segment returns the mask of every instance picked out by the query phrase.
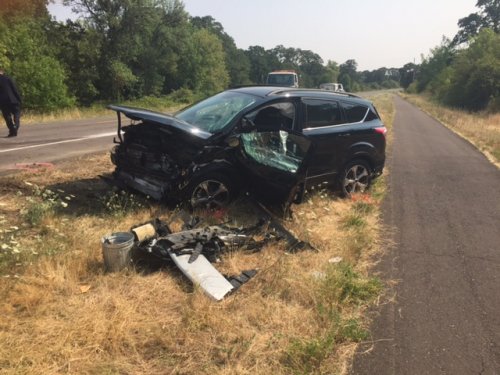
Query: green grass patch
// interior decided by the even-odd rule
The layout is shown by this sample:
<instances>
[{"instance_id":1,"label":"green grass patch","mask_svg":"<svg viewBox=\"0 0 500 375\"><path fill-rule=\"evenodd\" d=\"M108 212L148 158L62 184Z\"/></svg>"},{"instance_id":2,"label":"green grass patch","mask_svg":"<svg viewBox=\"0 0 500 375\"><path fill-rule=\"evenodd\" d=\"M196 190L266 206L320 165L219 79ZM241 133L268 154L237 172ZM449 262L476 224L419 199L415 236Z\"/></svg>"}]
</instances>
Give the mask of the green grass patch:
<instances>
[{"instance_id":1,"label":"green grass patch","mask_svg":"<svg viewBox=\"0 0 500 375\"><path fill-rule=\"evenodd\" d=\"M377 278L369 278L361 276L358 272L356 272L351 264L346 262L341 262L338 264L332 264L328 266L325 272L325 276L320 282L318 286L318 298L323 306L336 306L340 304L352 304L357 305L369 301L377 295L382 290L382 282Z\"/></svg>"},{"instance_id":2,"label":"green grass patch","mask_svg":"<svg viewBox=\"0 0 500 375\"><path fill-rule=\"evenodd\" d=\"M367 224L366 220L361 216L363 215L357 212L352 212L347 215L343 220L342 224L345 229L356 228L362 228L366 226Z\"/></svg>"},{"instance_id":3,"label":"green grass patch","mask_svg":"<svg viewBox=\"0 0 500 375\"><path fill-rule=\"evenodd\" d=\"M20 211L26 221L32 226L36 226L41 224L44 218L45 218L49 215L53 215L58 209L63 209L68 207L68 202L75 196L66 195L63 190L54 191L50 189L41 188L38 185L25 182L32 190L30 194L26 196L27 206ZM18 194L23 195L20 191Z\"/></svg>"},{"instance_id":4,"label":"green grass patch","mask_svg":"<svg viewBox=\"0 0 500 375\"><path fill-rule=\"evenodd\" d=\"M359 318L345 317L342 311L347 305L359 305L370 301L380 293L382 286L380 280L373 278L366 278L354 271L352 265L344 261L336 265L330 265L326 270L323 277L319 279L316 291L318 303L315 309L317 316L318 323L322 328L320 335L310 338L296 337L292 338L283 360L285 366L292 374L311 374L322 373L321 369L324 362L328 360L337 347L344 342L359 342L366 339L370 333L361 325Z\"/></svg>"},{"instance_id":5,"label":"green grass patch","mask_svg":"<svg viewBox=\"0 0 500 375\"><path fill-rule=\"evenodd\" d=\"M109 215L119 217L123 217L128 214L132 214L146 207L146 203L147 197L138 196L123 190L117 191L110 191L100 198L101 203L105 212Z\"/></svg>"}]
</instances>

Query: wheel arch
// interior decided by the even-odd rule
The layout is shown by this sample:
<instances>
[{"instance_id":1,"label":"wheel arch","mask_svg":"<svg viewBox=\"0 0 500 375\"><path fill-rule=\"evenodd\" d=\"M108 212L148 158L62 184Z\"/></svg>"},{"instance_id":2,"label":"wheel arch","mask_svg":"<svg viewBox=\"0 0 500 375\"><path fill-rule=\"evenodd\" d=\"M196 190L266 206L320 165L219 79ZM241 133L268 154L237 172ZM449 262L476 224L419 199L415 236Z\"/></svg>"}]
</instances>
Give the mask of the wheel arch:
<instances>
[{"instance_id":1,"label":"wheel arch","mask_svg":"<svg viewBox=\"0 0 500 375\"><path fill-rule=\"evenodd\" d=\"M223 160L217 160L206 164L198 165L194 166L190 171L189 175L186 179L185 186L189 185L190 182L201 177L202 176L212 174L221 174L226 176L232 179L240 185L240 179L239 174L237 170L233 164L226 160L222 159Z\"/></svg>"},{"instance_id":2,"label":"wheel arch","mask_svg":"<svg viewBox=\"0 0 500 375\"><path fill-rule=\"evenodd\" d=\"M375 165L375 158L374 156L376 152L376 148L371 144L367 142L357 142L350 147L346 157L343 161L342 166L342 172L344 167L350 163L356 160L361 160L367 163L373 173Z\"/></svg>"}]
</instances>

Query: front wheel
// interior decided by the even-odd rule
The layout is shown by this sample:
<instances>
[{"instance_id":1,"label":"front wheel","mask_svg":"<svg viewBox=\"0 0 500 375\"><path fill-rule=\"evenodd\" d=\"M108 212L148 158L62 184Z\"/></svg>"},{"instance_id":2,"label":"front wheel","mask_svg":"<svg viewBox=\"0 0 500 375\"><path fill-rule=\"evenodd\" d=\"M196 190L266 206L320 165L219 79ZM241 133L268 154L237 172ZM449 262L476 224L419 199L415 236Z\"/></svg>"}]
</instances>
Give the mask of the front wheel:
<instances>
[{"instance_id":1,"label":"front wheel","mask_svg":"<svg viewBox=\"0 0 500 375\"><path fill-rule=\"evenodd\" d=\"M204 209L215 210L227 206L233 199L236 193L236 186L232 180L224 175L217 173L211 173L206 175L198 177L192 181L186 191L186 197L193 209Z\"/></svg>"},{"instance_id":2,"label":"front wheel","mask_svg":"<svg viewBox=\"0 0 500 375\"><path fill-rule=\"evenodd\" d=\"M361 160L353 160L346 165L341 176L340 177L339 181L341 193L344 197L350 197L352 194L365 192L369 187L371 182L371 176L372 174L370 166L365 161Z\"/></svg>"}]
</instances>

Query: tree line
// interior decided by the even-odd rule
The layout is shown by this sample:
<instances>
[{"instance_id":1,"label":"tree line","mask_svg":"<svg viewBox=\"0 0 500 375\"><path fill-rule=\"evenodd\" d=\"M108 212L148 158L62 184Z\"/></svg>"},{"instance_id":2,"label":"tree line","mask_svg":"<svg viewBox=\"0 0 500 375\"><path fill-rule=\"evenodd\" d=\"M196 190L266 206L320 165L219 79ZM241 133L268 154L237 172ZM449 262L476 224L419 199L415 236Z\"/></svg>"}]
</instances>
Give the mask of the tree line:
<instances>
[{"instance_id":1,"label":"tree line","mask_svg":"<svg viewBox=\"0 0 500 375\"><path fill-rule=\"evenodd\" d=\"M316 87L325 82L342 82L347 90L356 91L365 88L398 87L397 69L358 72L356 60L349 60L340 65L333 61L323 62L320 56L312 51L278 45L270 50L259 46L252 46L245 50L237 48L233 38L226 33L222 25L210 16L191 17L180 0L64 0L64 4L71 7L79 16L78 21L59 22L49 16L47 9L48 0L2 0L0 11L0 64L17 81L23 96L25 108L44 111L77 105L84 106L100 101L127 100L146 96L179 95L208 95L232 86L264 83L268 72L281 69L294 69L300 74L301 87Z\"/></svg>"},{"instance_id":2,"label":"tree line","mask_svg":"<svg viewBox=\"0 0 500 375\"><path fill-rule=\"evenodd\" d=\"M500 112L500 0L478 0L476 4L478 11L467 16L458 21L459 30L453 39L444 37L440 45L433 48L428 56L422 56L422 63L418 65L411 63L406 64L401 70L401 85L409 91L419 93L426 92L439 102L449 106L462 108L473 111L483 110L487 109L493 112Z\"/></svg>"},{"instance_id":3,"label":"tree line","mask_svg":"<svg viewBox=\"0 0 500 375\"><path fill-rule=\"evenodd\" d=\"M24 100L24 107L38 111L49 111L72 106L86 106L98 102L123 101L146 97L159 97L168 95L189 101L198 96L204 96L238 85L263 84L270 70L293 69L299 73L301 87L317 87L323 82L341 82L347 91L402 87L419 92L428 91L448 104L481 109L495 102L498 92L498 44L498 0L478 0L481 13L459 21L461 29L453 41L446 40L418 65L410 63L401 68L381 68L371 71L359 71L356 60L350 59L341 64L334 61L325 62L313 51L279 45L271 49L256 45L245 50L239 49L220 23L210 16L194 17L188 15L181 0L62 0L80 17L75 21L60 22L50 17L47 8L48 0L2 0L0 11L0 64L17 82ZM458 89L466 87L465 93Z\"/></svg>"}]
</instances>

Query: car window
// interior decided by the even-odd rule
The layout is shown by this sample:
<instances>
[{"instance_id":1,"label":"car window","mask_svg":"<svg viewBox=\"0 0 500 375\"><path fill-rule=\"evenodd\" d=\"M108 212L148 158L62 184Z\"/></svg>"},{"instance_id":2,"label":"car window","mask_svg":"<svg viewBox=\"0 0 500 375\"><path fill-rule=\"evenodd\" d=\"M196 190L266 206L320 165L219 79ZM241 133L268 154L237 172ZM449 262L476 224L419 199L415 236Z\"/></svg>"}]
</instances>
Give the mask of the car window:
<instances>
[{"instance_id":1,"label":"car window","mask_svg":"<svg viewBox=\"0 0 500 375\"><path fill-rule=\"evenodd\" d=\"M302 161L306 155L309 145L303 138L289 133L280 129L279 131L265 132L254 131L249 133L242 134L241 137L243 148L247 156L260 164L275 168L295 174L299 168Z\"/></svg>"},{"instance_id":2,"label":"car window","mask_svg":"<svg viewBox=\"0 0 500 375\"><path fill-rule=\"evenodd\" d=\"M363 121L368 110L368 107L362 105L356 104L342 103L342 105L346 114L348 124L349 123L354 123Z\"/></svg>"},{"instance_id":3,"label":"car window","mask_svg":"<svg viewBox=\"0 0 500 375\"><path fill-rule=\"evenodd\" d=\"M221 130L227 125L243 110L255 102L255 97L246 94L229 91L218 94L193 105L177 113L175 117L187 122L207 132L214 133Z\"/></svg>"},{"instance_id":4,"label":"car window","mask_svg":"<svg viewBox=\"0 0 500 375\"><path fill-rule=\"evenodd\" d=\"M310 99L305 99L303 102L305 106L305 119L304 128L314 128L335 125L341 124L342 120L340 108L338 102L333 101Z\"/></svg>"},{"instance_id":5,"label":"car window","mask_svg":"<svg viewBox=\"0 0 500 375\"><path fill-rule=\"evenodd\" d=\"M371 109L370 109L365 119L365 121L370 121L379 119L379 118L375 111Z\"/></svg>"},{"instance_id":6,"label":"car window","mask_svg":"<svg viewBox=\"0 0 500 375\"><path fill-rule=\"evenodd\" d=\"M278 102L264 107L250 113L245 116L255 124L255 130L249 133L245 133L241 135L244 150L249 157L258 163L292 173L296 173L306 153L306 146L301 143L299 138L288 133L287 130L293 129L295 120L296 112L295 104L291 102Z\"/></svg>"},{"instance_id":7,"label":"car window","mask_svg":"<svg viewBox=\"0 0 500 375\"><path fill-rule=\"evenodd\" d=\"M275 129L293 129L295 118L295 105L290 102L281 102L277 103L274 103L247 114L245 117L251 120L255 124L256 128Z\"/></svg>"}]
</instances>

